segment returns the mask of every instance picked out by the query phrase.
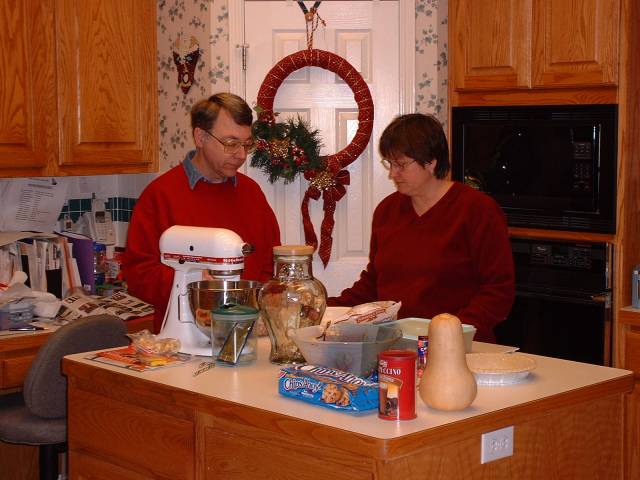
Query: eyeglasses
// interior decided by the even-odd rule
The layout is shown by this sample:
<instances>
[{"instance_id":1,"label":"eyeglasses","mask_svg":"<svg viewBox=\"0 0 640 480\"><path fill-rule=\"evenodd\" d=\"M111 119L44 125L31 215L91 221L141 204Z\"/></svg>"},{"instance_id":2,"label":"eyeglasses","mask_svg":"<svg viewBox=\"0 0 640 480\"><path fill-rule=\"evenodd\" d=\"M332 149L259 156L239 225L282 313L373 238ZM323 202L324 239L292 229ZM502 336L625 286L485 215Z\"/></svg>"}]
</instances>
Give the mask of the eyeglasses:
<instances>
[{"instance_id":1,"label":"eyeglasses","mask_svg":"<svg viewBox=\"0 0 640 480\"><path fill-rule=\"evenodd\" d=\"M383 167L384 168L389 171L393 168L399 171L403 171L407 166L416 161L417 160L413 159L409 161L401 163L393 161L387 159L383 159L382 158L381 163Z\"/></svg>"},{"instance_id":2,"label":"eyeglasses","mask_svg":"<svg viewBox=\"0 0 640 480\"><path fill-rule=\"evenodd\" d=\"M254 139L250 139L243 142L242 141L229 139L230 140L222 140L217 137L210 132L203 129L206 133L218 141L223 147L224 152L228 154L233 154L237 153L242 146L247 154L252 153L256 146L256 142Z\"/></svg>"}]
</instances>

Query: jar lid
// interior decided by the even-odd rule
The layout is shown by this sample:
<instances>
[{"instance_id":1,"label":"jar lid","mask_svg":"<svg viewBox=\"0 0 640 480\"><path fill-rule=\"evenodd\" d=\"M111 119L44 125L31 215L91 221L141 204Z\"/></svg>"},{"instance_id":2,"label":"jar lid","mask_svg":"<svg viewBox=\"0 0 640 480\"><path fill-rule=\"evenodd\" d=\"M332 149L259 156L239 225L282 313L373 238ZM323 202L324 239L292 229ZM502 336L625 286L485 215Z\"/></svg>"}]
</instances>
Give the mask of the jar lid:
<instances>
[{"instance_id":1,"label":"jar lid","mask_svg":"<svg viewBox=\"0 0 640 480\"><path fill-rule=\"evenodd\" d=\"M314 251L314 247L310 245L282 245L278 246L273 246L273 255L289 255L298 256L313 255Z\"/></svg>"},{"instance_id":2,"label":"jar lid","mask_svg":"<svg viewBox=\"0 0 640 480\"><path fill-rule=\"evenodd\" d=\"M258 314L258 310L252 306L229 303L225 303L212 310L212 316L225 320L250 320L256 318Z\"/></svg>"}]
</instances>

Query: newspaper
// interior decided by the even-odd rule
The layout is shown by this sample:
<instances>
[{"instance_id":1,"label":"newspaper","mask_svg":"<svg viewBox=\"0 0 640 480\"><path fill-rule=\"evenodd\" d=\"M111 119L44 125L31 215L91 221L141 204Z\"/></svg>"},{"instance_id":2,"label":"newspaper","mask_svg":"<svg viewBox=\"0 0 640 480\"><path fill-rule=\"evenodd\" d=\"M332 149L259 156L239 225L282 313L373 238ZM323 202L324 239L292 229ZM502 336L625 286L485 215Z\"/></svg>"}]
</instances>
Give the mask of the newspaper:
<instances>
[{"instance_id":1,"label":"newspaper","mask_svg":"<svg viewBox=\"0 0 640 480\"><path fill-rule=\"evenodd\" d=\"M142 355L137 351L133 345L113 350L101 351L90 355L84 358L98 362L107 364L135 371L140 372L182 365L193 360L192 356L188 354L178 353L170 356L164 357L164 361L157 363L145 361Z\"/></svg>"},{"instance_id":2,"label":"newspaper","mask_svg":"<svg viewBox=\"0 0 640 480\"><path fill-rule=\"evenodd\" d=\"M56 324L65 324L72 320L90 315L107 314L115 315L123 320L128 320L148 315L154 313L154 306L124 292L117 292L108 297L93 295L72 295L67 297L62 300L62 305L56 317Z\"/></svg>"}]
</instances>

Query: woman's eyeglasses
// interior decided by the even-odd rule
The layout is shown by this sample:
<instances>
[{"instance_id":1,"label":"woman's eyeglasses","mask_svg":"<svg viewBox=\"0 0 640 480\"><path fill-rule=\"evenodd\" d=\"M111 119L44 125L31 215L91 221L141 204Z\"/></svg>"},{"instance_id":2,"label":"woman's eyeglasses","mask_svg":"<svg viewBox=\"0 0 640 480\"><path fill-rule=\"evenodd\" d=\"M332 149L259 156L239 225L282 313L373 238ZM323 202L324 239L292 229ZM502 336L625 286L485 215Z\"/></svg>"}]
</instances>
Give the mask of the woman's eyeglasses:
<instances>
[{"instance_id":1,"label":"woman's eyeglasses","mask_svg":"<svg viewBox=\"0 0 640 480\"><path fill-rule=\"evenodd\" d=\"M255 149L256 145L256 141L253 139L247 140L243 142L242 141L229 139L230 140L222 140L217 137L210 132L203 129L206 133L218 141L223 147L224 152L228 154L233 154L237 153L242 146L247 154L252 153Z\"/></svg>"},{"instance_id":2,"label":"woman's eyeglasses","mask_svg":"<svg viewBox=\"0 0 640 480\"><path fill-rule=\"evenodd\" d=\"M383 167L384 168L389 171L392 169L394 169L398 171L402 171L410 164L415 162L417 160L413 159L412 160L405 162L401 162L403 163L392 161L387 159L383 159L382 158L381 163Z\"/></svg>"}]
</instances>

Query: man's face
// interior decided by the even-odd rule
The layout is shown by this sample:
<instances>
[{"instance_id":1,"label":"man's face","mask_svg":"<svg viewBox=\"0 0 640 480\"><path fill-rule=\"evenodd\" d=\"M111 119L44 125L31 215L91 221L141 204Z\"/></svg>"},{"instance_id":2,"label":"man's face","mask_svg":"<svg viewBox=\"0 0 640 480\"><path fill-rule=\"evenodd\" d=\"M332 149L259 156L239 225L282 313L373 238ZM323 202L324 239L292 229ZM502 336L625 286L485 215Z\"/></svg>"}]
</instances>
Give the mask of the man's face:
<instances>
[{"instance_id":1,"label":"man's face","mask_svg":"<svg viewBox=\"0 0 640 480\"><path fill-rule=\"evenodd\" d=\"M229 177L233 177L246 160L247 156L247 149L243 146L239 146L233 152L229 151L234 149L225 148L224 143L235 142L251 142L251 126L238 125L225 109L221 109L213 126L209 132L196 127L194 134L195 143L199 151L193 161L197 169L210 180L221 180Z\"/></svg>"}]
</instances>

